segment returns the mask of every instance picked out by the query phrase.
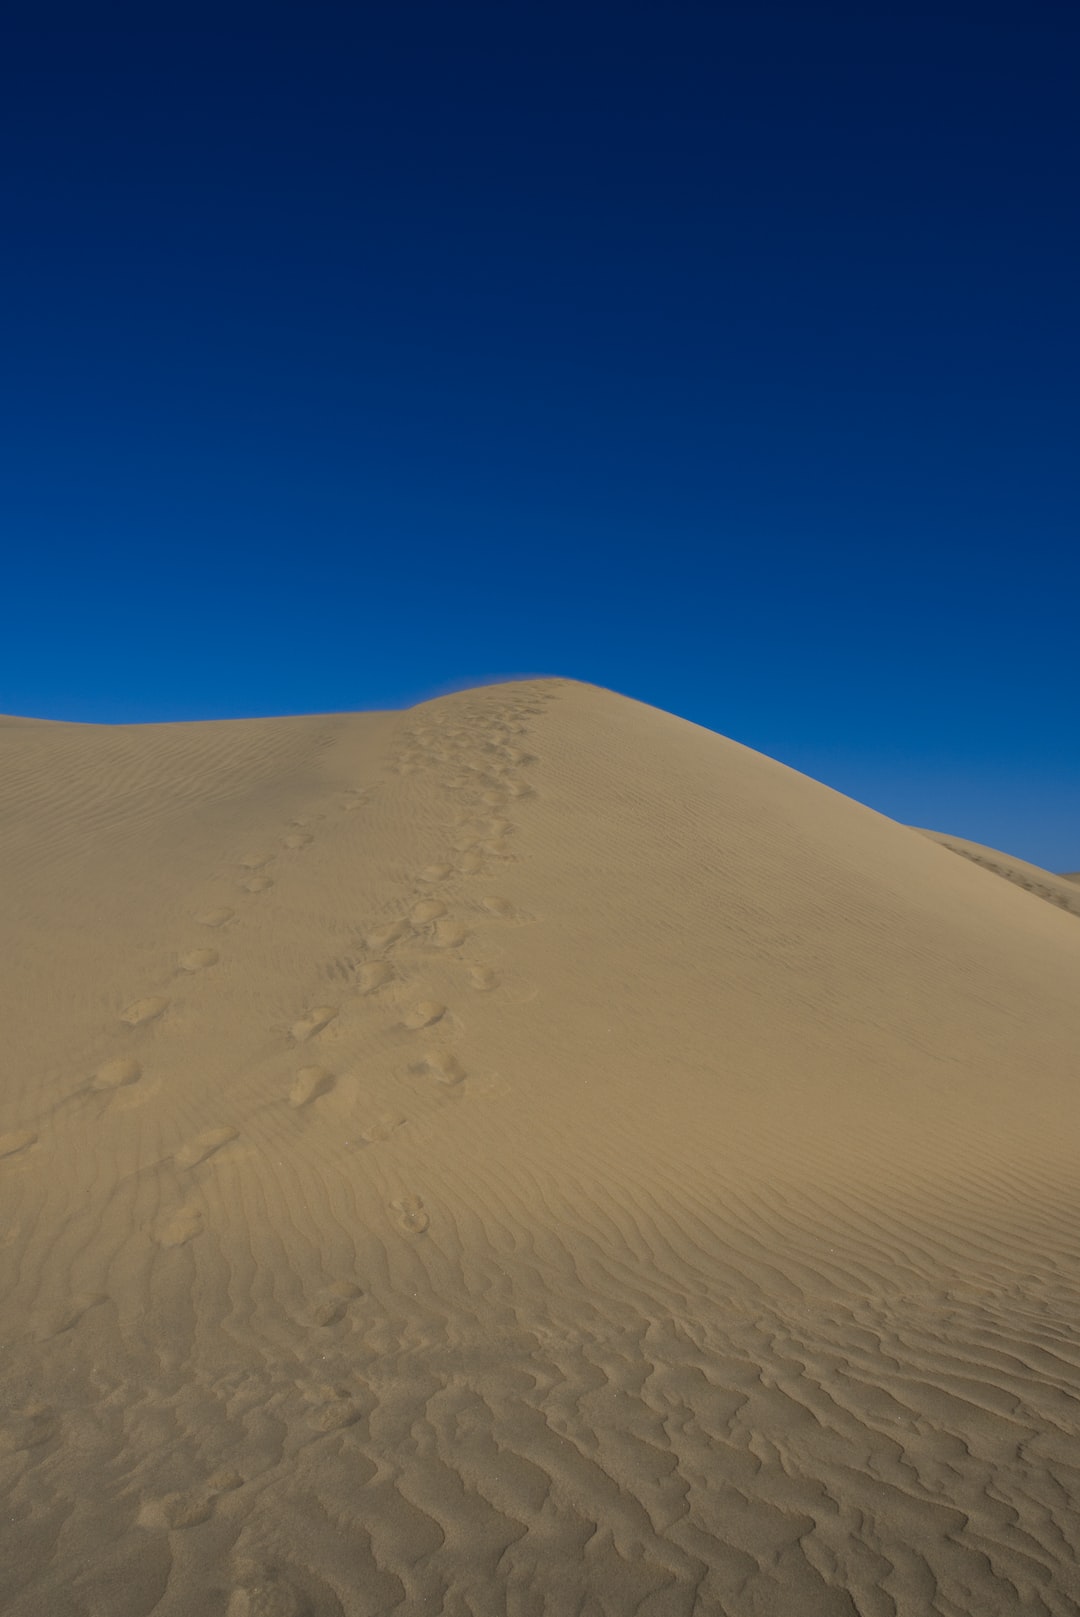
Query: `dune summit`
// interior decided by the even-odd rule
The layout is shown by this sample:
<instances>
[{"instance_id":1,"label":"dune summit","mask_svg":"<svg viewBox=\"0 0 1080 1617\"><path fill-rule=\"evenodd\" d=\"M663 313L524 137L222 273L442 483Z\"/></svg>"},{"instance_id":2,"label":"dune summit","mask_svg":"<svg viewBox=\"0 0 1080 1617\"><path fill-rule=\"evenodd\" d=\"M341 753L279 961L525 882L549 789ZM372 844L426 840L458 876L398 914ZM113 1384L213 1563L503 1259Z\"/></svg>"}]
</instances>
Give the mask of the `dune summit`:
<instances>
[{"instance_id":1,"label":"dune summit","mask_svg":"<svg viewBox=\"0 0 1080 1617\"><path fill-rule=\"evenodd\" d=\"M111 728L14 720L0 724L0 839L5 967L0 1127L0 1608L10 1617L374 1617L378 1614L831 1617L1075 1613L1080 1596L1080 1179L1080 916L734 742L606 691L553 679L465 691L397 713Z\"/></svg>"}]
</instances>

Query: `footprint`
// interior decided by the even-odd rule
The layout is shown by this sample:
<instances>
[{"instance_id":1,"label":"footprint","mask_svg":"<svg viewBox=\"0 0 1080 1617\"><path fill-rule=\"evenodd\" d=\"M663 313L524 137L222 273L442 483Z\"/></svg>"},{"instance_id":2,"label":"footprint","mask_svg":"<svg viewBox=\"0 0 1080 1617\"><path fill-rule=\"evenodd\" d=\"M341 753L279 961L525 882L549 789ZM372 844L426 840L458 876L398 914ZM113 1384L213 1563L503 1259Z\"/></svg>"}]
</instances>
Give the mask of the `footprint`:
<instances>
[{"instance_id":1,"label":"footprint","mask_svg":"<svg viewBox=\"0 0 1080 1617\"><path fill-rule=\"evenodd\" d=\"M346 1304L340 1300L326 1299L315 1307L312 1313L312 1324L318 1327L329 1327L341 1322L346 1314Z\"/></svg>"},{"instance_id":2,"label":"footprint","mask_svg":"<svg viewBox=\"0 0 1080 1617\"><path fill-rule=\"evenodd\" d=\"M294 850L306 847L312 843L313 838L310 833L298 831L290 834L283 839L283 847Z\"/></svg>"},{"instance_id":3,"label":"footprint","mask_svg":"<svg viewBox=\"0 0 1080 1617\"><path fill-rule=\"evenodd\" d=\"M176 1492L166 1495L158 1500L145 1502L137 1518L140 1525L147 1527L171 1530L178 1530L198 1525L208 1520L213 1512L213 1501L201 1495Z\"/></svg>"},{"instance_id":4,"label":"footprint","mask_svg":"<svg viewBox=\"0 0 1080 1617\"><path fill-rule=\"evenodd\" d=\"M202 1214L197 1208L186 1207L180 1210L164 1225L157 1238L160 1245L164 1247L178 1247L185 1244L203 1232L204 1227Z\"/></svg>"},{"instance_id":5,"label":"footprint","mask_svg":"<svg viewBox=\"0 0 1080 1617\"><path fill-rule=\"evenodd\" d=\"M211 948L202 948L190 951L179 957L178 966L185 972L194 973L216 964L220 958L217 951Z\"/></svg>"},{"instance_id":6,"label":"footprint","mask_svg":"<svg viewBox=\"0 0 1080 1617\"><path fill-rule=\"evenodd\" d=\"M243 890L250 893L260 893L268 890L275 884L270 876L256 876L242 884Z\"/></svg>"},{"instance_id":7,"label":"footprint","mask_svg":"<svg viewBox=\"0 0 1080 1617\"><path fill-rule=\"evenodd\" d=\"M461 873L469 875L480 873L483 868L483 862L480 854L476 852L470 852L463 855L459 861L458 867Z\"/></svg>"},{"instance_id":8,"label":"footprint","mask_svg":"<svg viewBox=\"0 0 1080 1617\"><path fill-rule=\"evenodd\" d=\"M410 921L419 924L425 924L448 914L446 905L436 900L425 900L416 904L410 912Z\"/></svg>"},{"instance_id":9,"label":"footprint","mask_svg":"<svg viewBox=\"0 0 1080 1617\"><path fill-rule=\"evenodd\" d=\"M57 1430L57 1422L50 1407L40 1402L25 1407L22 1414L8 1417L0 1428L0 1451L20 1452L41 1446L52 1438Z\"/></svg>"},{"instance_id":10,"label":"footprint","mask_svg":"<svg viewBox=\"0 0 1080 1617\"><path fill-rule=\"evenodd\" d=\"M380 950L388 947L411 931L411 926L407 921L399 920L385 925L372 932L365 940L367 947L373 950Z\"/></svg>"},{"instance_id":11,"label":"footprint","mask_svg":"<svg viewBox=\"0 0 1080 1617\"><path fill-rule=\"evenodd\" d=\"M199 913L195 918L196 924L212 928L218 928L226 924L234 916L235 911L226 905Z\"/></svg>"},{"instance_id":12,"label":"footprint","mask_svg":"<svg viewBox=\"0 0 1080 1617\"><path fill-rule=\"evenodd\" d=\"M500 837L486 839L481 845L481 850L485 853L496 857L505 858L510 857L512 853L512 847L507 839Z\"/></svg>"},{"instance_id":13,"label":"footprint","mask_svg":"<svg viewBox=\"0 0 1080 1617\"><path fill-rule=\"evenodd\" d=\"M273 852L261 852L249 854L243 857L238 861L240 867L247 870L256 871L264 867L272 861L274 857Z\"/></svg>"},{"instance_id":14,"label":"footprint","mask_svg":"<svg viewBox=\"0 0 1080 1617\"><path fill-rule=\"evenodd\" d=\"M294 1040L299 1043L305 1042L317 1034L329 1024L338 1014L337 1008L323 1005L316 1007L293 1024L290 1031Z\"/></svg>"},{"instance_id":15,"label":"footprint","mask_svg":"<svg viewBox=\"0 0 1080 1617\"><path fill-rule=\"evenodd\" d=\"M480 899L480 903L489 913L503 919L512 919L516 913L515 908L511 902L504 898L495 896L488 896Z\"/></svg>"},{"instance_id":16,"label":"footprint","mask_svg":"<svg viewBox=\"0 0 1080 1617\"><path fill-rule=\"evenodd\" d=\"M13 1156L27 1149L38 1141L37 1133L28 1130L11 1132L0 1136L0 1158Z\"/></svg>"},{"instance_id":17,"label":"footprint","mask_svg":"<svg viewBox=\"0 0 1080 1617\"><path fill-rule=\"evenodd\" d=\"M429 1216L421 1199L413 1194L405 1194L391 1201L390 1206L396 1216L395 1221L400 1229L406 1234L422 1234L429 1226Z\"/></svg>"},{"instance_id":18,"label":"footprint","mask_svg":"<svg viewBox=\"0 0 1080 1617\"><path fill-rule=\"evenodd\" d=\"M385 1113L361 1129L359 1137L363 1141L369 1144L384 1141L399 1127L405 1123L406 1119L399 1114Z\"/></svg>"},{"instance_id":19,"label":"footprint","mask_svg":"<svg viewBox=\"0 0 1080 1617\"><path fill-rule=\"evenodd\" d=\"M56 1308L42 1313L35 1318L33 1332L35 1339L39 1341L47 1340L62 1334L76 1326L87 1313L108 1301L106 1294L83 1292Z\"/></svg>"},{"instance_id":20,"label":"footprint","mask_svg":"<svg viewBox=\"0 0 1080 1617\"><path fill-rule=\"evenodd\" d=\"M450 1052L431 1050L425 1053L423 1065L438 1081L446 1085L454 1085L460 1082L466 1077L466 1073L457 1057Z\"/></svg>"},{"instance_id":21,"label":"footprint","mask_svg":"<svg viewBox=\"0 0 1080 1617\"><path fill-rule=\"evenodd\" d=\"M461 923L449 918L436 922L432 941L437 948L455 948L464 943L468 936L468 931Z\"/></svg>"},{"instance_id":22,"label":"footprint","mask_svg":"<svg viewBox=\"0 0 1080 1617\"><path fill-rule=\"evenodd\" d=\"M361 1418L362 1410L348 1399L342 1398L313 1411L310 1417L311 1422L318 1430L329 1432L345 1428L357 1422Z\"/></svg>"},{"instance_id":23,"label":"footprint","mask_svg":"<svg viewBox=\"0 0 1080 1617\"><path fill-rule=\"evenodd\" d=\"M512 798L519 799L529 796L536 795L535 789L526 781L513 780L507 783L506 791Z\"/></svg>"},{"instance_id":24,"label":"footprint","mask_svg":"<svg viewBox=\"0 0 1080 1617\"><path fill-rule=\"evenodd\" d=\"M470 967L467 975L469 983L474 990L482 992L491 990L498 986L499 980L497 973L489 967Z\"/></svg>"},{"instance_id":25,"label":"footprint","mask_svg":"<svg viewBox=\"0 0 1080 1617\"><path fill-rule=\"evenodd\" d=\"M234 1589L230 1595L224 1617L307 1617L311 1610L289 1583L265 1574Z\"/></svg>"},{"instance_id":26,"label":"footprint","mask_svg":"<svg viewBox=\"0 0 1080 1617\"><path fill-rule=\"evenodd\" d=\"M418 1030L434 1024L442 1018L446 1012L447 1007L441 1003L433 1000L425 1000L418 1003L402 1017L403 1026L413 1030Z\"/></svg>"},{"instance_id":27,"label":"footprint","mask_svg":"<svg viewBox=\"0 0 1080 1617\"><path fill-rule=\"evenodd\" d=\"M302 1108L331 1089L334 1084L334 1076L325 1067L313 1065L300 1069L292 1086L289 1097L289 1104L295 1108Z\"/></svg>"},{"instance_id":28,"label":"footprint","mask_svg":"<svg viewBox=\"0 0 1080 1617\"><path fill-rule=\"evenodd\" d=\"M215 1495L236 1490L244 1484L244 1477L239 1471L231 1467L223 1467L214 1472L206 1481L206 1488L209 1493Z\"/></svg>"},{"instance_id":29,"label":"footprint","mask_svg":"<svg viewBox=\"0 0 1080 1617\"><path fill-rule=\"evenodd\" d=\"M178 1167L187 1169L198 1165L225 1145L238 1137L238 1129L226 1126L221 1128L205 1131L188 1142L175 1153L174 1160Z\"/></svg>"},{"instance_id":30,"label":"footprint","mask_svg":"<svg viewBox=\"0 0 1080 1617\"><path fill-rule=\"evenodd\" d=\"M169 1000L163 997L155 996L138 1000L127 1007L120 1015L120 1020L133 1028L144 1025L160 1017L169 1005Z\"/></svg>"},{"instance_id":31,"label":"footprint","mask_svg":"<svg viewBox=\"0 0 1080 1617\"><path fill-rule=\"evenodd\" d=\"M372 993L393 979L394 974L393 969L387 962L378 961L366 963L359 968L356 977L356 986L359 993L365 995Z\"/></svg>"},{"instance_id":32,"label":"footprint","mask_svg":"<svg viewBox=\"0 0 1080 1617\"><path fill-rule=\"evenodd\" d=\"M452 873L453 866L447 864L431 864L422 868L418 873L417 879L427 883L442 881Z\"/></svg>"},{"instance_id":33,"label":"footprint","mask_svg":"<svg viewBox=\"0 0 1080 1617\"><path fill-rule=\"evenodd\" d=\"M346 1316L348 1304L362 1296L362 1289L351 1282L336 1282L329 1289L328 1293L312 1311L312 1324L321 1327L328 1327L338 1323Z\"/></svg>"},{"instance_id":34,"label":"footprint","mask_svg":"<svg viewBox=\"0 0 1080 1617\"><path fill-rule=\"evenodd\" d=\"M322 1381L298 1386L304 1400L310 1406L308 1419L321 1430L332 1430L350 1424L362 1413L353 1400L354 1395L352 1386Z\"/></svg>"}]
</instances>

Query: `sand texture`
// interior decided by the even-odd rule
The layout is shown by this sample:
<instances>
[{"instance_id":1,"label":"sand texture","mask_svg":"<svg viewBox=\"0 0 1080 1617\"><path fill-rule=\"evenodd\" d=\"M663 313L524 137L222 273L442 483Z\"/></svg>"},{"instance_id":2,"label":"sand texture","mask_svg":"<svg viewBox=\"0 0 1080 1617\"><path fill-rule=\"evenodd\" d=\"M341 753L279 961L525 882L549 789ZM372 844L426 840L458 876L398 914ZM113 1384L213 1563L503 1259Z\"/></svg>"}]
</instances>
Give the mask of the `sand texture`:
<instances>
[{"instance_id":1,"label":"sand texture","mask_svg":"<svg viewBox=\"0 0 1080 1617\"><path fill-rule=\"evenodd\" d=\"M901 826L742 746L602 689L543 679L462 692L398 713L112 728L13 720L0 724L0 873L4 954L0 1105L0 1609L6 1617L602 1617L1076 1616L1080 1590L1080 922L1057 898L1016 884L1020 862Z\"/></svg>"},{"instance_id":2,"label":"sand texture","mask_svg":"<svg viewBox=\"0 0 1080 1617\"><path fill-rule=\"evenodd\" d=\"M971 841L930 831L922 831L926 836L982 867L1044 900L1080 917L1080 894L1074 884L1080 882L1080 873L1056 874L1002 852Z\"/></svg>"}]
</instances>

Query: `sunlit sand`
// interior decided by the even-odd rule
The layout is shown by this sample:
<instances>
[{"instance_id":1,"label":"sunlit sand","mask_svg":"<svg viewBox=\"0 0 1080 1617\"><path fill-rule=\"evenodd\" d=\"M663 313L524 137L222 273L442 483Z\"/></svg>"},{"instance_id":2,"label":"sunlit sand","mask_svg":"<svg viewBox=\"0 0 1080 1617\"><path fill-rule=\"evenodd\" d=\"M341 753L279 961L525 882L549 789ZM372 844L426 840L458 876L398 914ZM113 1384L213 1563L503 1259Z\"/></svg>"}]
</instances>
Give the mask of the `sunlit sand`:
<instances>
[{"instance_id":1,"label":"sunlit sand","mask_svg":"<svg viewBox=\"0 0 1080 1617\"><path fill-rule=\"evenodd\" d=\"M381 1615L868 1617L1077 1612L1080 1472L1080 885L989 849L902 826L741 745L604 690L553 679L455 693L404 712L111 728L12 719L0 722L0 871L5 969L0 1084L1 1608L7 1617L374 1617Z\"/></svg>"}]
</instances>

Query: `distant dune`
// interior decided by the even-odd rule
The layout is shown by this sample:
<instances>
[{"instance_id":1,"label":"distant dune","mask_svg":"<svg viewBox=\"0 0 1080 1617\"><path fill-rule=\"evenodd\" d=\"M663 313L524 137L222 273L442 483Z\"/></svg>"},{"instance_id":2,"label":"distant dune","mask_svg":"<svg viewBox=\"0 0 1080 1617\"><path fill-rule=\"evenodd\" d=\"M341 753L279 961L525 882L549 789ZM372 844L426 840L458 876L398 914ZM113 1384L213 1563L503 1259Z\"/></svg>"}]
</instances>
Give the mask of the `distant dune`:
<instances>
[{"instance_id":1,"label":"distant dune","mask_svg":"<svg viewBox=\"0 0 1080 1617\"><path fill-rule=\"evenodd\" d=\"M1069 881L960 840L906 828L743 746L607 691L556 679L463 691L403 712L113 728L11 720L0 725L0 872L6 969L0 1097L0 1610L8 1617L484 1617L713 1617L1076 1616L1080 1530L1080 927Z\"/></svg>"}]
</instances>

